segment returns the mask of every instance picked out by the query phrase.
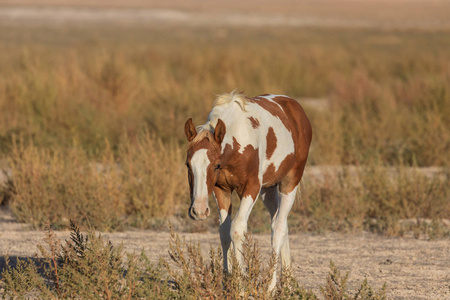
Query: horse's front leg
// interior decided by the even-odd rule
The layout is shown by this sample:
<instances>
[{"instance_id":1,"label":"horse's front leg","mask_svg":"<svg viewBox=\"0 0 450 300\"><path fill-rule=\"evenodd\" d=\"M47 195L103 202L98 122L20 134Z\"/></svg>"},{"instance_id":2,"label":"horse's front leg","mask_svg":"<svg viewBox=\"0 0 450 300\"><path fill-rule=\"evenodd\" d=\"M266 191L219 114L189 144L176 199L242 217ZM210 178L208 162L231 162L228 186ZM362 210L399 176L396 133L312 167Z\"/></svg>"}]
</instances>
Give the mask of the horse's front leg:
<instances>
[{"instance_id":1,"label":"horse's front leg","mask_svg":"<svg viewBox=\"0 0 450 300\"><path fill-rule=\"evenodd\" d=\"M233 249L236 256L237 261L240 265L243 270L244 265L243 256L243 246L244 234L246 233L248 220L250 213L258 197L260 190L260 184L258 183L251 184L247 183L246 188L243 192L239 193L241 198L240 206L231 224L231 239L233 243Z\"/></svg>"},{"instance_id":2,"label":"horse's front leg","mask_svg":"<svg viewBox=\"0 0 450 300\"><path fill-rule=\"evenodd\" d=\"M213 194L216 201L219 212L219 231L222 249L223 259L223 265L224 271L229 273L231 268L228 264L229 248L230 248L231 240L230 232L231 228L231 212L232 208L231 201L231 191L224 191L218 187L214 187Z\"/></svg>"}]
</instances>

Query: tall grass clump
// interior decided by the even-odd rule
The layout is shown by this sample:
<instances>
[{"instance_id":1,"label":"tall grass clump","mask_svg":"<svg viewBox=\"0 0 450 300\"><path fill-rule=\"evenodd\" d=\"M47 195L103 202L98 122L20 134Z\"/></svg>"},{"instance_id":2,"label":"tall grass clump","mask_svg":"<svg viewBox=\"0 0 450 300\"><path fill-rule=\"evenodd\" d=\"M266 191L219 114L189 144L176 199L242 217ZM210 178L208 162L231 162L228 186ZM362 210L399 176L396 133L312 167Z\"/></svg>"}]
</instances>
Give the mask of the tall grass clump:
<instances>
[{"instance_id":1,"label":"tall grass clump","mask_svg":"<svg viewBox=\"0 0 450 300\"><path fill-rule=\"evenodd\" d=\"M431 238L449 236L450 232L448 227L441 221L450 218L450 212L448 204L450 193L448 186L448 172L432 177L407 168L388 169L380 167L370 168L343 168L339 171L329 171L320 176L305 179L303 198L293 206L293 214L302 216L294 219L301 220L296 226L300 226L304 230L321 231L326 230L349 231L362 229L383 234L401 236L411 231L416 235L424 234Z\"/></svg>"},{"instance_id":2,"label":"tall grass clump","mask_svg":"<svg viewBox=\"0 0 450 300\"><path fill-rule=\"evenodd\" d=\"M210 250L209 257L205 259L198 245L187 244L172 232L169 247L170 261L161 258L158 265L151 264L144 251L137 255L124 253L122 245L116 246L90 229L85 235L75 224L71 223L71 238L63 243L56 239L55 234L49 229L45 240L46 246L39 245L40 257L33 259L19 260L14 267L7 258L5 268L1 271L0 285L3 289L3 298L20 298L35 297L45 299L202 299L319 299L313 292L302 287L288 272L284 272L275 290L271 292L267 291L275 263L273 255L266 266L263 262L259 248L250 236L246 237L244 252L244 273L239 268L235 255L231 258L234 265L232 274L223 273L220 250ZM365 279L358 291L349 291L346 282L348 275L342 276L337 268L332 264L324 286L320 289L325 299L386 299L385 286L375 292Z\"/></svg>"},{"instance_id":3,"label":"tall grass clump","mask_svg":"<svg viewBox=\"0 0 450 300\"><path fill-rule=\"evenodd\" d=\"M149 134L140 136L136 144L128 144L123 146L120 150L118 156L118 163L123 173L124 198L127 204L125 210L128 220L129 225L140 228L150 228L157 225L158 221L162 221L168 216L179 216L181 211L186 212L186 206L189 202L189 197L186 193L188 189L184 164L184 153L176 143L170 142L163 143L160 138L156 138Z\"/></svg>"},{"instance_id":4,"label":"tall grass clump","mask_svg":"<svg viewBox=\"0 0 450 300\"><path fill-rule=\"evenodd\" d=\"M450 104L450 91L445 83L450 79L449 75L445 74L437 79L422 78L420 74L404 80L393 77L391 83L381 83L366 71L358 71L347 79L338 81L331 97L331 104L330 111L324 112L316 119L312 117L313 123L325 121L325 124L317 125L315 150L319 151L321 157L317 157L314 151L312 159L320 163L329 163L350 165L361 164L368 165L377 164L386 165L429 166L449 166L448 153L450 149L450 122L448 117ZM328 156L330 151L334 157Z\"/></svg>"},{"instance_id":5,"label":"tall grass clump","mask_svg":"<svg viewBox=\"0 0 450 300\"><path fill-rule=\"evenodd\" d=\"M183 195L181 187L185 184L182 159L179 148L164 145L157 139L145 134L137 140L138 145L124 147L116 154L106 148L100 161L92 161L82 148L75 145L67 150L55 149L51 150L39 148L33 145L25 145L21 142L14 143L9 161L14 179L10 193L12 210L20 221L27 222L36 228L41 228L48 222L55 228L68 227L68 219L75 219L82 224L93 226L100 230L113 230L122 229L130 225L142 228L150 228L155 217L161 218L176 213Z\"/></svg>"},{"instance_id":6,"label":"tall grass clump","mask_svg":"<svg viewBox=\"0 0 450 300\"><path fill-rule=\"evenodd\" d=\"M92 163L84 152L75 146L68 151L43 149L32 145L26 146L21 143L16 143L13 147L10 163L14 179L10 207L19 221L29 223L35 228L42 228L47 221L55 228L67 227L69 219L76 219L83 223L89 223L93 226L104 229L113 229L121 226L125 215L124 211L125 205L121 189L122 177L111 155L105 155L101 163Z\"/></svg>"}]
</instances>

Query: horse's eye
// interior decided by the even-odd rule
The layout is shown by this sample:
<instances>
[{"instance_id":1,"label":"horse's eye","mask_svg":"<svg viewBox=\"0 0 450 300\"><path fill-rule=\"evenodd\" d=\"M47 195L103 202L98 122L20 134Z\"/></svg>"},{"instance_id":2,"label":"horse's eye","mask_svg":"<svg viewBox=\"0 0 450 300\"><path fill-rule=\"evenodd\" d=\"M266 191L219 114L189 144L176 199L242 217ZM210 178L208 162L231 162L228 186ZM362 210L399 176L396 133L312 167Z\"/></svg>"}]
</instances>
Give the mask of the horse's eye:
<instances>
[{"instance_id":1,"label":"horse's eye","mask_svg":"<svg viewBox=\"0 0 450 300\"><path fill-rule=\"evenodd\" d=\"M216 170L220 169L221 165L219 164L217 164L215 168L215 170Z\"/></svg>"},{"instance_id":2,"label":"horse's eye","mask_svg":"<svg viewBox=\"0 0 450 300\"><path fill-rule=\"evenodd\" d=\"M191 168L189 163L187 161L186 164L185 164L188 169L190 169Z\"/></svg>"}]
</instances>

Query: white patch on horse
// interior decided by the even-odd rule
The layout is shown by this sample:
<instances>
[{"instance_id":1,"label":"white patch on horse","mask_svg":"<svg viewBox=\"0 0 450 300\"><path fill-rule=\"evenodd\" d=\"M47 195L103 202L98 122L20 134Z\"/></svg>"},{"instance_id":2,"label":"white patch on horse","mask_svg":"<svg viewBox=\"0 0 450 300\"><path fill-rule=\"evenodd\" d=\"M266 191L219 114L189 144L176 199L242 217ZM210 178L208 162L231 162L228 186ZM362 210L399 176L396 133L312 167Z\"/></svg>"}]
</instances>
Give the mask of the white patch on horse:
<instances>
[{"instance_id":1,"label":"white patch on horse","mask_svg":"<svg viewBox=\"0 0 450 300\"><path fill-rule=\"evenodd\" d=\"M219 212L219 223L222 224L226 219L228 215L228 214L227 210L223 209L222 208Z\"/></svg>"},{"instance_id":2,"label":"white patch on horse","mask_svg":"<svg viewBox=\"0 0 450 300\"><path fill-rule=\"evenodd\" d=\"M244 107L243 101L238 101L235 99L228 102L220 103L220 105L214 107L211 111L208 118L208 122L203 126L207 127L209 126L213 127L219 117L226 124L226 133L222 143L222 155L227 144L234 148L234 138L240 146L238 152L242 154L247 146L250 145L257 149L258 147L258 137L254 134L252 125L246 117L254 115L248 109L252 103L246 102Z\"/></svg>"},{"instance_id":3,"label":"white patch on horse","mask_svg":"<svg viewBox=\"0 0 450 300\"><path fill-rule=\"evenodd\" d=\"M208 198L208 193L206 181L207 179L207 168L210 163L207 154L207 149L199 149L193 154L191 161L192 170L194 177L193 199Z\"/></svg>"}]
</instances>

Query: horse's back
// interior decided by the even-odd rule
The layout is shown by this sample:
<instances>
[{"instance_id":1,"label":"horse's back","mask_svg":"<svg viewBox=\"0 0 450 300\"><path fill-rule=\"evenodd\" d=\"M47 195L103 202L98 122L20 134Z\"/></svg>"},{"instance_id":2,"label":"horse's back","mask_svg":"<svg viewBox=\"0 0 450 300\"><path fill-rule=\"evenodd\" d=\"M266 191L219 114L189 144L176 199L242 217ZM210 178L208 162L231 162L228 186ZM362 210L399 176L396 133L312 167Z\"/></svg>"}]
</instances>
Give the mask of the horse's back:
<instances>
[{"instance_id":1,"label":"horse's back","mask_svg":"<svg viewBox=\"0 0 450 300\"><path fill-rule=\"evenodd\" d=\"M303 152L306 150L306 155L311 142L312 136L312 132L311 125L307 116L302 107L298 102L298 101L288 96L282 95L265 94L252 98L258 101L260 105L282 121L284 126L291 132L294 139L294 143L296 143L296 148L302 148Z\"/></svg>"}]
</instances>

